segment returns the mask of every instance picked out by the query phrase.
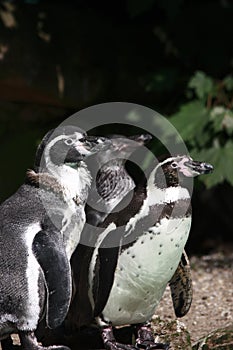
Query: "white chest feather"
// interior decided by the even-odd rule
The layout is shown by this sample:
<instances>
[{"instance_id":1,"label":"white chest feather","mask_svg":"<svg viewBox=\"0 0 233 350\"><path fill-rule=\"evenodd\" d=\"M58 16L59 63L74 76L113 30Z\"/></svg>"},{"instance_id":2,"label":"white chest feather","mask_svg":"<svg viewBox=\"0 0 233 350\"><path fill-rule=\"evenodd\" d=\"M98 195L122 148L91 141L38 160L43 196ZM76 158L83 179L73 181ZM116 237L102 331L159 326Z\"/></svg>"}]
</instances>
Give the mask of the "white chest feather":
<instances>
[{"instance_id":1,"label":"white chest feather","mask_svg":"<svg viewBox=\"0 0 233 350\"><path fill-rule=\"evenodd\" d=\"M169 220L165 218L161 220L161 225L150 229L138 239L136 243L122 252L119 258L115 273L115 277L112 289L107 303L103 312L104 318L111 321L115 325L119 325L144 322L150 319L163 294L165 288L175 271L180 260L183 249L187 240L192 218L173 219Z\"/></svg>"},{"instance_id":2,"label":"white chest feather","mask_svg":"<svg viewBox=\"0 0 233 350\"><path fill-rule=\"evenodd\" d=\"M64 189L65 195L67 199L80 198L85 190L89 187L90 187L91 179L90 174L86 167L82 166L76 169L71 168L70 166L64 165L57 168L60 168L58 169L57 170L57 174ZM86 200L86 198L83 199Z\"/></svg>"},{"instance_id":3,"label":"white chest feather","mask_svg":"<svg viewBox=\"0 0 233 350\"><path fill-rule=\"evenodd\" d=\"M62 186L64 191L64 196L67 203L67 209L63 211L63 223L62 232L66 248L67 255L69 259L74 251L80 239L80 235L84 225L85 221L85 217L84 206L87 199L88 193L88 189L91 183L91 176L84 162L82 165L75 169L69 166L64 164L61 166L57 167L51 164L49 169L52 174L58 179ZM74 201L76 200L78 204Z\"/></svg>"},{"instance_id":4,"label":"white chest feather","mask_svg":"<svg viewBox=\"0 0 233 350\"><path fill-rule=\"evenodd\" d=\"M46 166L48 171L58 180L61 185L63 189L66 200L69 200L75 198L80 198L85 191L91 184L91 176L89 170L84 162L80 162L79 167L73 168L67 164L63 164L58 166L52 163L49 156L47 156L46 161Z\"/></svg>"},{"instance_id":5,"label":"white chest feather","mask_svg":"<svg viewBox=\"0 0 233 350\"><path fill-rule=\"evenodd\" d=\"M80 236L85 223L85 215L84 206L80 206L78 211L77 212L77 208L73 208L74 204L74 203L71 204L63 214L64 214L63 223L62 233L63 235L65 244L66 252L68 259L70 259L80 240Z\"/></svg>"}]
</instances>

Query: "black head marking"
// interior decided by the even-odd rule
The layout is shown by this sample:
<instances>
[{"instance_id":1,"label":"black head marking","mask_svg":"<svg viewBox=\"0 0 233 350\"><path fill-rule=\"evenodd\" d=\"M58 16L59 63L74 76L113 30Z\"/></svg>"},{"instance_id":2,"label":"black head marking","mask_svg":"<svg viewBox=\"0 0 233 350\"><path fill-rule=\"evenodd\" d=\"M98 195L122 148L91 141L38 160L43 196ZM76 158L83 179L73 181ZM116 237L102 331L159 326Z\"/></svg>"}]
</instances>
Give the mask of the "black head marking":
<instances>
[{"instance_id":1,"label":"black head marking","mask_svg":"<svg viewBox=\"0 0 233 350\"><path fill-rule=\"evenodd\" d=\"M103 152L100 152L97 156L97 161L98 161L100 165L102 165L108 162L113 162L113 160L121 160L122 163L126 161L129 157L137 148L142 146L149 142L150 141L152 137L148 134L135 135L128 137L123 136L125 135L114 134L108 135L108 137L112 141L111 145L108 149Z\"/></svg>"},{"instance_id":2,"label":"black head marking","mask_svg":"<svg viewBox=\"0 0 233 350\"><path fill-rule=\"evenodd\" d=\"M73 167L77 166L85 157L90 155L104 148L111 143L108 139L101 137L87 136L86 132L77 127L73 126L67 126L63 127L59 127L54 130L52 130L46 134L38 148L36 155L35 166L37 170L39 167L44 168L49 164L59 166L65 163Z\"/></svg>"},{"instance_id":3,"label":"black head marking","mask_svg":"<svg viewBox=\"0 0 233 350\"><path fill-rule=\"evenodd\" d=\"M155 174L155 183L158 187L163 188L171 186L178 186L184 177L194 177L203 174L207 174L213 171L212 165L202 162L194 161L190 156L186 155L181 156L169 157L160 163Z\"/></svg>"}]
</instances>

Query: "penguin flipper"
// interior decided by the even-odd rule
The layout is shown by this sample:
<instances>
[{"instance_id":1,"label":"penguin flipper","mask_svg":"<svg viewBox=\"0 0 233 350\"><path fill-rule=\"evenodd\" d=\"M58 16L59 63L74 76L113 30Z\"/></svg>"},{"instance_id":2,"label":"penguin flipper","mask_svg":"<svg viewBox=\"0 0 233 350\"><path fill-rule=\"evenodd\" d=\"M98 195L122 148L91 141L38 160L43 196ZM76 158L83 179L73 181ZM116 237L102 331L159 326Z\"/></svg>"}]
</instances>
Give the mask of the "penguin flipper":
<instances>
[{"instance_id":1,"label":"penguin flipper","mask_svg":"<svg viewBox=\"0 0 233 350\"><path fill-rule=\"evenodd\" d=\"M102 242L98 250L98 254L97 258L94 285L97 288L94 288L94 298L95 302L94 317L99 316L103 310L107 302L113 285L115 274L115 270L117 265L119 254L121 247L121 241L122 233L120 229L116 230L112 229Z\"/></svg>"},{"instance_id":2,"label":"penguin flipper","mask_svg":"<svg viewBox=\"0 0 233 350\"><path fill-rule=\"evenodd\" d=\"M63 322L67 314L71 298L71 271L69 261L67 257L61 234L60 232L48 231L39 231L34 239L32 248L36 258L43 271L48 291L47 304L47 313L46 317L47 325L51 328L56 328Z\"/></svg>"},{"instance_id":3,"label":"penguin flipper","mask_svg":"<svg viewBox=\"0 0 233 350\"><path fill-rule=\"evenodd\" d=\"M191 272L190 267L189 260L184 250L180 262L175 273L169 283L170 286L172 299L175 313L177 317L182 317L186 315L191 307L193 291L192 286Z\"/></svg>"},{"instance_id":4,"label":"penguin flipper","mask_svg":"<svg viewBox=\"0 0 233 350\"><path fill-rule=\"evenodd\" d=\"M115 271L118 259L119 251L118 246L113 248L99 248L99 254L97 264L100 266L99 271L98 289L96 292L94 316L99 316L103 310L108 300L112 287L114 281Z\"/></svg>"}]
</instances>

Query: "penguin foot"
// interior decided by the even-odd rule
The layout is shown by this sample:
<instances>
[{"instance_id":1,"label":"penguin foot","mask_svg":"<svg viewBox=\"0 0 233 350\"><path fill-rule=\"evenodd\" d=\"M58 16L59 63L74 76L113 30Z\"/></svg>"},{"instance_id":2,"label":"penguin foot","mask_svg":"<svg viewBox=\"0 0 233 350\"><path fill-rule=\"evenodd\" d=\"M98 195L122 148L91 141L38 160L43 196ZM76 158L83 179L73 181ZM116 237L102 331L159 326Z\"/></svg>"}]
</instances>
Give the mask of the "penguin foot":
<instances>
[{"instance_id":1,"label":"penguin foot","mask_svg":"<svg viewBox=\"0 0 233 350\"><path fill-rule=\"evenodd\" d=\"M120 343L117 342L113 334L113 330L111 326L107 326L109 327L104 327L101 329L102 337L105 348L105 349L110 350L138 350L132 345Z\"/></svg>"},{"instance_id":2,"label":"penguin foot","mask_svg":"<svg viewBox=\"0 0 233 350\"><path fill-rule=\"evenodd\" d=\"M10 336L8 338L1 340L1 346L2 350L14 350L19 349L19 346L15 345L13 345L13 342Z\"/></svg>"},{"instance_id":3,"label":"penguin foot","mask_svg":"<svg viewBox=\"0 0 233 350\"><path fill-rule=\"evenodd\" d=\"M169 344L161 343L156 343L154 338L153 331L152 331L150 323L145 323L147 324L142 324L137 326L137 332L136 347L139 349L143 349L150 350L154 349L161 350L168 350L170 349Z\"/></svg>"},{"instance_id":4,"label":"penguin foot","mask_svg":"<svg viewBox=\"0 0 233 350\"><path fill-rule=\"evenodd\" d=\"M44 347L38 344L37 340L34 334L34 332L22 332L22 330L19 334L20 339L21 343L22 350L69 350L71 349L65 346L51 345L53 346Z\"/></svg>"}]
</instances>

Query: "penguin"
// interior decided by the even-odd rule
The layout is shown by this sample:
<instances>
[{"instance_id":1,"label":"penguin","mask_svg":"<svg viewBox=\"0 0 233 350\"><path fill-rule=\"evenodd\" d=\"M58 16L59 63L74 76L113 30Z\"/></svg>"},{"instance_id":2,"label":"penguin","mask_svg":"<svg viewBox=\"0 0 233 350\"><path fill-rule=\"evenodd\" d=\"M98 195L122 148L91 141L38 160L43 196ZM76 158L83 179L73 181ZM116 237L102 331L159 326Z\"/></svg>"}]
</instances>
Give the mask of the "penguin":
<instances>
[{"instance_id":1,"label":"penguin","mask_svg":"<svg viewBox=\"0 0 233 350\"><path fill-rule=\"evenodd\" d=\"M98 238L89 260L89 265L85 267L88 281L80 291L80 300L85 306L86 312L83 316L83 307L80 312L80 324L91 322L91 318L95 318L97 325L99 326L105 348L110 350L135 348L131 345L121 344L116 341L113 334L113 327L130 324L135 326L136 336L136 348L159 349L168 349L169 345L155 343L150 325L150 321L169 281L176 296L180 296L173 285L177 285L173 278L182 256L185 244L187 240L191 225L191 214L190 195L186 185L182 180L186 177L191 177L212 172L213 167L207 163L195 161L186 155L167 158L156 165L150 174L148 180L135 187L133 197L129 205L118 212L114 212L108 216L100 226L103 230L98 234ZM182 313L179 301L175 300L175 306Z\"/></svg>"},{"instance_id":2,"label":"penguin","mask_svg":"<svg viewBox=\"0 0 233 350\"><path fill-rule=\"evenodd\" d=\"M85 207L86 217L86 222L81 235L81 240L73 254L71 260L73 283L73 295L67 318L66 327L66 331L78 329L80 325L79 317L82 307L84 316L88 314L86 307L87 303L80 302L80 294L83 289L87 273L86 268L88 265L97 237L89 235L90 226L99 226L113 209L120 203L123 198L135 188L136 184L125 168L125 163L130 156L137 148L141 147L147 143L153 138L148 134L135 135L128 137L121 135L107 135L111 141L111 145L105 150L101 150L87 160L88 168L91 172L93 178L96 178L96 182L89 192L87 203ZM89 236L90 238L89 244L86 245Z\"/></svg>"},{"instance_id":3,"label":"penguin","mask_svg":"<svg viewBox=\"0 0 233 350\"><path fill-rule=\"evenodd\" d=\"M98 168L95 185L100 198L98 202L98 206L102 211L93 208L92 204L97 202L94 189L89 190L88 203L85 207L86 217L86 223L93 226L99 226L104 220L128 193L134 189L136 185L134 179L130 176L125 167L125 163L131 153L139 147L148 143L153 138L148 134L141 134L128 137L121 135L108 135L112 142L111 146L106 150L97 153L87 160L92 160L92 168ZM97 237L94 242L89 241L89 246L86 245L89 228L89 226L85 224L81 237L85 237L83 244L79 243L73 255L71 260L74 291L71 304L68 315L68 322L66 322L66 327L74 331L80 327L80 316L82 308L83 310L83 315L87 315L88 302L86 303L80 302L84 296L80 296L80 293L83 288L78 287L80 283L84 285L86 278L87 272L85 268L89 264L91 256ZM187 255L184 250L181 260L175 273L172 279L169 283L175 313L177 317L181 317L185 316L191 307L192 297L192 283L189 260ZM93 156L96 161L93 165Z\"/></svg>"},{"instance_id":4,"label":"penguin","mask_svg":"<svg viewBox=\"0 0 233 350\"><path fill-rule=\"evenodd\" d=\"M107 135L112 141L112 145L107 150L96 153L94 156L97 161L99 168L96 178L96 186L100 199L98 202L98 210L91 207L92 202L96 202L94 191L90 190L88 198L90 199L88 203L85 207L86 217L86 223L95 226L99 226L104 220L128 193L134 189L136 185L134 180L127 171L125 165L126 161L132 152L133 152L139 147L147 144L153 138L148 134L143 134L126 137L122 135ZM172 279L169 283L175 313L177 317L181 317L185 316L191 307L192 299L192 281L189 260L185 251L184 251L176 271ZM75 278L79 278L79 272L84 259L80 260L78 254L80 248L80 244L72 259L72 266L74 282L75 284ZM73 298L71 308L74 319L76 314L74 305L78 305L78 301ZM86 238L87 233L83 231L83 236Z\"/></svg>"},{"instance_id":5,"label":"penguin","mask_svg":"<svg viewBox=\"0 0 233 350\"><path fill-rule=\"evenodd\" d=\"M96 197L95 187L89 191L88 202L85 208L86 214L86 222L91 225L98 226L129 192L135 188L135 181L129 174L125 166L126 161L127 161L132 153L138 148L145 145L153 138L148 134L135 135L127 137L120 135L112 134L114 135L107 135L112 143L110 147L104 151L99 152L94 155L98 171L96 177L96 181L95 185L97 193L99 197Z\"/></svg>"},{"instance_id":6,"label":"penguin","mask_svg":"<svg viewBox=\"0 0 233 350\"><path fill-rule=\"evenodd\" d=\"M84 208L91 182L91 176L84 161L85 157L90 155L109 144L105 138L87 136L84 131L74 126L63 126L47 133L38 148L35 159L35 169L27 172L25 183L9 198L0 205L0 273L1 277L0 292L0 339L3 350L9 350L14 347L10 338L11 333L18 333L22 350L42 350L46 349L69 350L64 346L54 346L44 347L39 345L35 333L39 320L45 317L48 327L54 328L61 324L67 313L71 297L71 273L69 260L79 240L80 234L85 221L85 215Z\"/></svg>"}]
</instances>

